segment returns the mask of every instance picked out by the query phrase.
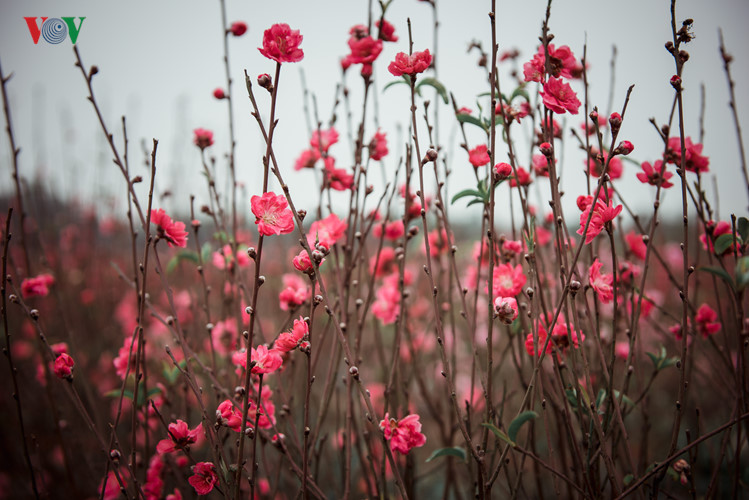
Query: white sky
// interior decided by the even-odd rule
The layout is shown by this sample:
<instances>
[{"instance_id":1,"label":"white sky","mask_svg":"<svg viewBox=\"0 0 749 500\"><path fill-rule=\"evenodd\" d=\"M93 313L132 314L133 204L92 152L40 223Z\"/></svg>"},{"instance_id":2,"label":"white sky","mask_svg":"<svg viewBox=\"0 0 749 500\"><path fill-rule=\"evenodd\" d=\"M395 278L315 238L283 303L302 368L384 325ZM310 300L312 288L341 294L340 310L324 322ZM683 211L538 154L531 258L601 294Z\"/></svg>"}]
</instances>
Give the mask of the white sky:
<instances>
[{"instance_id":1,"label":"white sky","mask_svg":"<svg viewBox=\"0 0 749 500\"><path fill-rule=\"evenodd\" d=\"M23 16L86 16L77 44L85 64L100 67L93 85L111 131L121 138L120 116L127 115L131 163L136 173L146 174L142 139L150 150L151 138L159 139L157 188L175 193L163 206L187 214L190 193L197 194L198 205L207 201L198 151L191 143L194 127L213 129L217 143L211 150L223 172L228 144L226 102L218 102L210 95L215 87L225 87L219 1L133 0L0 1L0 59L4 73L14 75L9 85L16 141L22 148L21 167L24 177L40 176L54 192L74 195L98 205L100 212L123 214L122 205L109 206L109 196L124 201L123 181L114 167L90 103L68 39L58 45L33 44ZM294 173L291 166L309 140L301 103L300 69L304 70L309 91L316 95L321 119L329 120L335 84L340 81L339 59L347 53L348 30L352 25L367 22L367 0L283 0L257 3L227 0L228 20L245 20L250 30L243 37L229 39L237 138L237 173L250 195L260 191L262 146L244 89L243 74L273 73L275 63L259 54L263 30L280 21L302 31L305 57L301 63L283 65L275 149L299 206L314 209L317 181L311 172ZM620 137L635 143L634 159L653 162L663 149L648 118L666 121L673 93L669 83L674 64L662 45L670 38L669 0L556 0L552 7L551 28L557 45L568 45L579 59L587 37L591 104L607 109L612 45L618 47L614 107L620 109L628 85L636 84ZM684 75L687 133L697 141L701 83L706 85L705 150L720 193L720 216L746 215L747 196L739 166L737 141L729 112L727 86L718 50L718 27L722 27L729 52L737 56L732 66L741 117L749 121L749 64L740 49L749 47L749 2L738 0L684 0L677 2L677 20L693 17L696 39L685 48L692 54ZM462 105L476 109L476 95L488 89L475 52L465 53L474 38L490 48L489 1L439 0L439 77ZM396 53L407 49L406 17L412 19L415 49L432 48L432 8L416 0L394 0L386 15L401 40L386 47L374 67L378 90L394 78L385 69ZM535 52L546 2L541 0L508 2L498 1L498 39L501 50L516 47L521 50L520 65ZM387 133L391 152L386 167L392 172L403 147L395 143L410 119L407 87L403 86L378 94L379 123ZM441 108L441 140L451 157L450 193L472 186L472 168L452 137L455 123L449 107ZM563 186L567 192L567 218L577 218L574 198L581 193L582 161L575 155L576 144L567 131ZM630 204L648 214L655 191L635 180L636 166L626 162L624 178L618 181ZM350 166L353 157L346 139L345 108L340 104L337 125L342 141L331 149L339 167ZM360 116L361 79L355 66L347 74L355 130ZM11 180L7 136L0 136L0 190L9 189ZM677 191L666 196L667 214L681 213ZM518 133L521 164L527 166L528 144ZM466 212L457 209L465 204L459 201L453 214L467 219L477 216L478 209ZM567 127L578 127L584 118L567 116ZM375 132L374 122L367 122L366 140ZM471 146L482 139L476 130L471 130ZM581 84L572 84L582 99ZM267 101L265 92L257 92L259 99ZM512 84L505 78L504 91Z\"/></svg>"}]
</instances>

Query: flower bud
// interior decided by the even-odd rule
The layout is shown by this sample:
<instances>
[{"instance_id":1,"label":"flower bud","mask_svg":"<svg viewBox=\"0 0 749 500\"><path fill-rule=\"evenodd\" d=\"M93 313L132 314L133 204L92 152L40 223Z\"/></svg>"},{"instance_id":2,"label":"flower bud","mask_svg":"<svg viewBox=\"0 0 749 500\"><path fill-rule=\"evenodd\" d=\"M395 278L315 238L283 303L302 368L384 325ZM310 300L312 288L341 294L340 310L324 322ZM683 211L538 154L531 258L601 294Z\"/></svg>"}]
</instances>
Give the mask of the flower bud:
<instances>
[{"instance_id":1,"label":"flower bud","mask_svg":"<svg viewBox=\"0 0 749 500\"><path fill-rule=\"evenodd\" d=\"M265 73L263 74L258 75L257 79L258 85L259 85L264 88L270 92L272 92L273 88L272 80L269 74Z\"/></svg>"},{"instance_id":2,"label":"flower bud","mask_svg":"<svg viewBox=\"0 0 749 500\"><path fill-rule=\"evenodd\" d=\"M496 180L503 180L512 175L512 167L510 164L503 162L494 165L494 169L495 175L499 178Z\"/></svg>"},{"instance_id":3,"label":"flower bud","mask_svg":"<svg viewBox=\"0 0 749 500\"><path fill-rule=\"evenodd\" d=\"M624 140L620 142L618 146L614 149L613 153L616 155L628 155L632 152L634 148L633 144L629 141Z\"/></svg>"},{"instance_id":4,"label":"flower bud","mask_svg":"<svg viewBox=\"0 0 749 500\"><path fill-rule=\"evenodd\" d=\"M546 142L540 144L539 149L542 154L546 157L548 158L552 156L553 152L553 147L550 143Z\"/></svg>"},{"instance_id":5,"label":"flower bud","mask_svg":"<svg viewBox=\"0 0 749 500\"><path fill-rule=\"evenodd\" d=\"M216 88L213 92L214 99L215 98L219 100L226 98L225 91L221 88Z\"/></svg>"},{"instance_id":6,"label":"flower bud","mask_svg":"<svg viewBox=\"0 0 749 500\"><path fill-rule=\"evenodd\" d=\"M682 90L682 81L681 77L677 75L673 75L670 80L670 82L672 86L675 90L680 91Z\"/></svg>"},{"instance_id":7,"label":"flower bud","mask_svg":"<svg viewBox=\"0 0 749 500\"><path fill-rule=\"evenodd\" d=\"M619 130L621 126L622 120L622 116L617 112L615 112L610 115L609 119L609 123L611 127L612 135L615 135Z\"/></svg>"},{"instance_id":8,"label":"flower bud","mask_svg":"<svg viewBox=\"0 0 749 500\"><path fill-rule=\"evenodd\" d=\"M241 21L234 21L231 25L228 31L232 33L236 37L242 36L248 30L247 24Z\"/></svg>"}]
</instances>

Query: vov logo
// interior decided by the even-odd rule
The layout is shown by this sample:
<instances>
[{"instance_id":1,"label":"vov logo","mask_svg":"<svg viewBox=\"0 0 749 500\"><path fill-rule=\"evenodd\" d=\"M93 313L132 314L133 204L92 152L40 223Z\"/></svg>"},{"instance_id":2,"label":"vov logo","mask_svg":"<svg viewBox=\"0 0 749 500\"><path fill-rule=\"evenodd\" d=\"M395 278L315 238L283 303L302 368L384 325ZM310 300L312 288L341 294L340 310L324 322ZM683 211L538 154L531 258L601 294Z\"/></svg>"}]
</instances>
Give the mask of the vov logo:
<instances>
[{"instance_id":1,"label":"vov logo","mask_svg":"<svg viewBox=\"0 0 749 500\"><path fill-rule=\"evenodd\" d=\"M38 44L40 37L50 44L59 44L69 36L72 44L76 43L83 21L86 17L78 17L79 20L77 28L75 22L75 17L50 18L46 17L24 17L34 44ZM41 24L37 21L41 18Z\"/></svg>"}]
</instances>

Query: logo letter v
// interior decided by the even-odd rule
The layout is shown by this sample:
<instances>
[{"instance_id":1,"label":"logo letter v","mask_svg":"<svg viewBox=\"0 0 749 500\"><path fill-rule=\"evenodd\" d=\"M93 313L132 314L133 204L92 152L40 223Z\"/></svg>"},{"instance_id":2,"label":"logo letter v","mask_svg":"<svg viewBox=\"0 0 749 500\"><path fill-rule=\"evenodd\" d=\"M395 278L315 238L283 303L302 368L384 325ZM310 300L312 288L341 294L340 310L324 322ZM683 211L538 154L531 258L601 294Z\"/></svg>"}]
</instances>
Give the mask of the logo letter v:
<instances>
[{"instance_id":1,"label":"logo letter v","mask_svg":"<svg viewBox=\"0 0 749 500\"><path fill-rule=\"evenodd\" d=\"M74 45L76 43L83 21L86 17L79 17L80 22L76 29L75 22L74 23L75 17L62 17L62 20L67 24L71 41Z\"/></svg>"},{"instance_id":2,"label":"logo letter v","mask_svg":"<svg viewBox=\"0 0 749 500\"><path fill-rule=\"evenodd\" d=\"M40 27L37 23L37 17L24 17L34 44L38 43L41 32ZM42 25L48 18L46 17L42 17Z\"/></svg>"}]
</instances>

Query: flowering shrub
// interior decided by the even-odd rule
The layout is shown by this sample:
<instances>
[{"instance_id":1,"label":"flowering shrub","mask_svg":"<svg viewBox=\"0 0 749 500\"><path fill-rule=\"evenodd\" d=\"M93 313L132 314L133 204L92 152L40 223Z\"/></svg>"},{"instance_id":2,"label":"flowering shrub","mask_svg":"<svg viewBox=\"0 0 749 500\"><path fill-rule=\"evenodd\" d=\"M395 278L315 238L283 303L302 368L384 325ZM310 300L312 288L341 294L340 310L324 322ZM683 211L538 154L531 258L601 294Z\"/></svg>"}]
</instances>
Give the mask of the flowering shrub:
<instances>
[{"instance_id":1,"label":"flowering shrub","mask_svg":"<svg viewBox=\"0 0 749 500\"><path fill-rule=\"evenodd\" d=\"M280 22L262 31L237 20L222 27L226 81L203 100L228 104L227 127L192 130L192 154L208 189L199 195L161 190L154 141L149 182L136 173L101 112L95 93L97 68L85 65L76 47L77 66L124 184L121 217L106 217L82 201L57 202L52 195L12 175L16 191L2 222L2 318L9 377L0 399L9 410L1 436L8 449L0 467L0 496L102 498L467 498L542 497L585 498L746 496L749 406L746 357L749 218L718 213L706 185L711 151L688 133L683 111L693 20L685 20L666 45L677 74L663 80L674 99L653 117L658 148L631 143L627 105L637 97L612 91L614 109L601 113L586 88L591 76L585 48L554 42L547 15L532 54L470 42L469 54L479 53L476 74L464 76L486 84L478 96L448 87L436 71L437 49L414 37L384 1L352 27L329 31L341 43L331 60L342 67L330 118L304 107L307 135L288 134L275 111L293 90L285 86L289 62L303 62L302 31ZM238 100L227 45L251 39L276 72L247 75ZM240 109L253 120L260 147L234 133L234 113ZM659 206L665 194L681 199L682 214L664 213ZM375 98L401 102L400 117L380 112ZM254 156L251 163L235 159L238 141ZM571 169L585 175L583 183L563 183ZM391 132L392 122L407 123L407 137ZM643 198L651 208L643 213L629 201ZM639 179L637 193L626 189L625 180ZM236 178L244 168L252 174L247 185ZM569 149L578 149L584 160L566 158ZM494 11L486 33L497 36ZM303 179L302 197L289 179ZM466 218L452 211L464 203ZM4 98L9 78L0 75ZM7 132L14 138L6 104Z\"/></svg>"}]
</instances>

